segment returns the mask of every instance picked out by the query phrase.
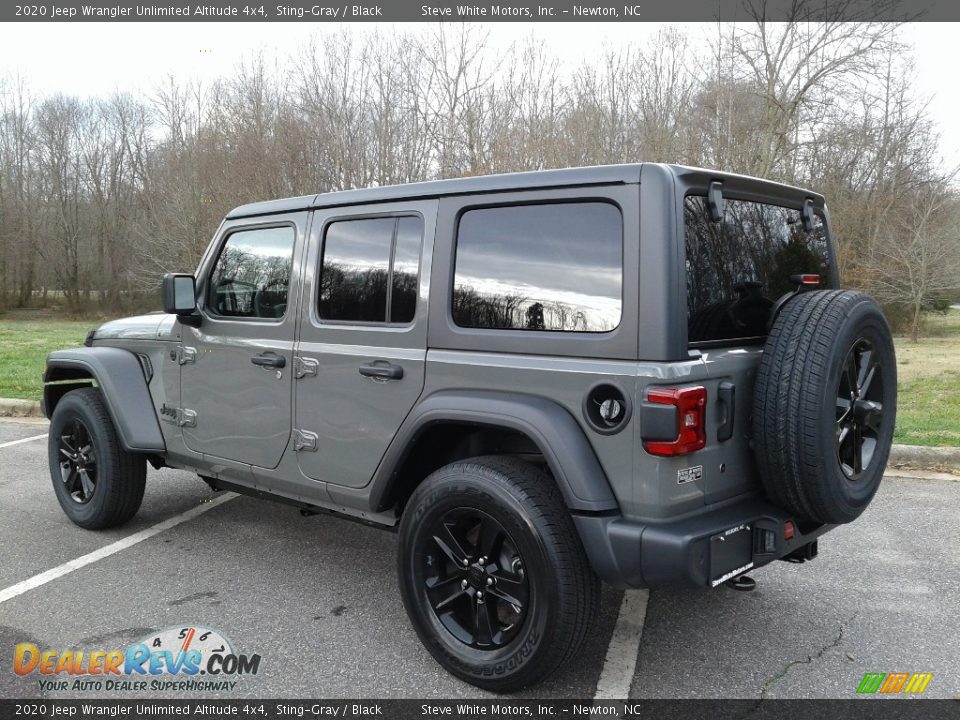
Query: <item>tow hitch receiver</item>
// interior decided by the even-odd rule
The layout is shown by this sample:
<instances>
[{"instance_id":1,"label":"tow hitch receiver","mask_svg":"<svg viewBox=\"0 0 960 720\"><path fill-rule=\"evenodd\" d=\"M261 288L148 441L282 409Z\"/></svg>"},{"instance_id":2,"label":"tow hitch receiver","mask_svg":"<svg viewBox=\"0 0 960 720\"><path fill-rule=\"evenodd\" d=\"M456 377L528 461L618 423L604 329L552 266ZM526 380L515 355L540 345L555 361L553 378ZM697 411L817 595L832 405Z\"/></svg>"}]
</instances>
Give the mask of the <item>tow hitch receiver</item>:
<instances>
[{"instance_id":1,"label":"tow hitch receiver","mask_svg":"<svg viewBox=\"0 0 960 720\"><path fill-rule=\"evenodd\" d=\"M783 561L800 564L813 559L818 556L818 541L815 540L796 549L782 558Z\"/></svg>"}]
</instances>

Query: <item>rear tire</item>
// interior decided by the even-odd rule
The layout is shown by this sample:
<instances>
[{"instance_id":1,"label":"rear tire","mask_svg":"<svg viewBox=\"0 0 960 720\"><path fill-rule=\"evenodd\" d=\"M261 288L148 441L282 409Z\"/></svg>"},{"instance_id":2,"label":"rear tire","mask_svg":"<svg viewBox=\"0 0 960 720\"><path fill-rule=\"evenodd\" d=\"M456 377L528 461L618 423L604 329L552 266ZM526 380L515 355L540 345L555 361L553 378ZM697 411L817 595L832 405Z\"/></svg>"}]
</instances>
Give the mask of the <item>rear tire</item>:
<instances>
[{"instance_id":1,"label":"rear tire","mask_svg":"<svg viewBox=\"0 0 960 720\"><path fill-rule=\"evenodd\" d=\"M123 524L135 515L142 501L146 476L146 462L143 456L127 452L121 445L100 391L95 388L84 388L67 392L57 404L51 419L48 444L48 454L51 477L57 498L67 517L78 526L88 529L103 529Z\"/></svg>"},{"instance_id":2,"label":"rear tire","mask_svg":"<svg viewBox=\"0 0 960 720\"><path fill-rule=\"evenodd\" d=\"M398 563L400 590L406 610L423 644L445 669L467 682L490 691L511 692L535 683L550 675L579 650L595 616L599 600L600 583L589 564L567 508L553 480L529 464L510 457L488 456L453 463L434 472L416 489L406 507L400 523Z\"/></svg>"},{"instance_id":3,"label":"rear tire","mask_svg":"<svg viewBox=\"0 0 960 720\"><path fill-rule=\"evenodd\" d=\"M881 309L869 296L854 291L809 291L790 300L779 314L767 339L754 390L753 434L760 478L771 501L804 519L827 524L847 523L857 518L870 503L880 484L891 447L896 413L896 363L891 333Z\"/></svg>"}]
</instances>

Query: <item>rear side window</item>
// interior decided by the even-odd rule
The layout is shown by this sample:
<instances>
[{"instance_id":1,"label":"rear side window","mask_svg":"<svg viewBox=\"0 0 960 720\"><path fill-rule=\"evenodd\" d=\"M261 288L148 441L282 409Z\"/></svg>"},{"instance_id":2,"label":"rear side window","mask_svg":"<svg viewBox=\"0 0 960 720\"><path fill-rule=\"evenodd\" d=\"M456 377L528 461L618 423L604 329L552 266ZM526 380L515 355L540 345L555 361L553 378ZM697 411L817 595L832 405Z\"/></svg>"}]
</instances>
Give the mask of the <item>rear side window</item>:
<instances>
[{"instance_id":1,"label":"rear side window","mask_svg":"<svg viewBox=\"0 0 960 720\"><path fill-rule=\"evenodd\" d=\"M778 298L796 287L790 280L791 275L807 273L819 274L824 285L829 280L829 254L826 230L821 217L815 214L813 232L807 233L803 228L800 211L775 205L732 199L724 199L724 220L718 223L711 220L706 197L687 196L684 203L689 343L716 342L734 342L765 337L772 307Z\"/></svg>"},{"instance_id":2,"label":"rear side window","mask_svg":"<svg viewBox=\"0 0 960 720\"><path fill-rule=\"evenodd\" d=\"M339 221L330 224L326 231L321 272L318 311L321 319L370 323L409 323L413 321L417 302L420 256L423 232L422 220L419 215Z\"/></svg>"},{"instance_id":3,"label":"rear side window","mask_svg":"<svg viewBox=\"0 0 960 720\"><path fill-rule=\"evenodd\" d=\"M279 319L286 314L295 231L291 226L237 231L229 235L221 251L210 277L208 305L212 313L225 317Z\"/></svg>"},{"instance_id":4,"label":"rear side window","mask_svg":"<svg viewBox=\"0 0 960 720\"><path fill-rule=\"evenodd\" d=\"M452 314L457 326L473 328L606 333L618 327L622 311L623 234L621 213L615 205L601 202L524 205L468 210L460 219L457 240Z\"/></svg>"}]
</instances>

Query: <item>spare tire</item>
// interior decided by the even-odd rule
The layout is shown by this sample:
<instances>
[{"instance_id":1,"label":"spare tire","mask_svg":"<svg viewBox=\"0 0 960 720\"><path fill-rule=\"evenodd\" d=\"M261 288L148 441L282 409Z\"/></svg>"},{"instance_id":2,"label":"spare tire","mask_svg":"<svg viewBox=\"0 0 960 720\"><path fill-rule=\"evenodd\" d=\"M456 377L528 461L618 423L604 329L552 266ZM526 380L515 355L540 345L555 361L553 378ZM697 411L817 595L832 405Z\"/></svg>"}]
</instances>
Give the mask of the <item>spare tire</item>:
<instances>
[{"instance_id":1,"label":"spare tire","mask_svg":"<svg viewBox=\"0 0 960 720\"><path fill-rule=\"evenodd\" d=\"M804 292L789 300L776 319L767 340L755 385L752 428L757 466L763 487L771 501L802 519L831 524L846 523L858 517L868 505L879 487L892 443L896 410L896 364L891 332L880 307L868 296L860 292L835 290Z\"/></svg>"}]
</instances>

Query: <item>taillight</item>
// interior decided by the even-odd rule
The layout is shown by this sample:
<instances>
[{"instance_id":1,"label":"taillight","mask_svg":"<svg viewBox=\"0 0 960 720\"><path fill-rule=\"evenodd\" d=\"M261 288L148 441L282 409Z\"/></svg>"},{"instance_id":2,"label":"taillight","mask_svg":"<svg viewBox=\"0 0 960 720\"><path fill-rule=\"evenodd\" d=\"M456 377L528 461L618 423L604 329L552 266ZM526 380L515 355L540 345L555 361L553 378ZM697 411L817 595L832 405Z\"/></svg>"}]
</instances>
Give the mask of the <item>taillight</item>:
<instances>
[{"instance_id":1,"label":"taillight","mask_svg":"<svg viewBox=\"0 0 960 720\"><path fill-rule=\"evenodd\" d=\"M790 275L790 279L793 284L810 287L815 287L820 285L820 274L811 274L805 273L803 274Z\"/></svg>"},{"instance_id":2,"label":"taillight","mask_svg":"<svg viewBox=\"0 0 960 720\"><path fill-rule=\"evenodd\" d=\"M690 386L686 387L650 387L647 391L647 402L676 407L677 425L677 433L674 440L651 440L645 442L645 449L651 454L665 456L674 456L686 454L702 449L706 445L705 412L707 395L704 386Z\"/></svg>"}]
</instances>

